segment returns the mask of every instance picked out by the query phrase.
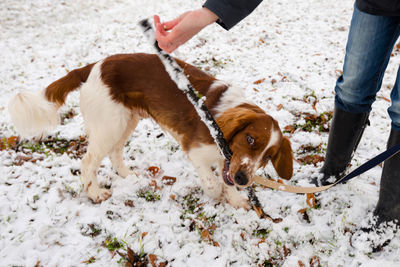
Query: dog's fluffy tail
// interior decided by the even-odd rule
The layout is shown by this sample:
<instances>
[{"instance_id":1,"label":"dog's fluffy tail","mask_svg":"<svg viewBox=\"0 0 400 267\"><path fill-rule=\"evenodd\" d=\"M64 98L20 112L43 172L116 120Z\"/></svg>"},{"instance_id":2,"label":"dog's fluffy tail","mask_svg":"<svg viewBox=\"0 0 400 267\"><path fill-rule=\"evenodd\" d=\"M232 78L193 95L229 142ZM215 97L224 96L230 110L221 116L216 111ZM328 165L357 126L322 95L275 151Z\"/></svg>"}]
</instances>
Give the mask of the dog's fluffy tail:
<instances>
[{"instance_id":1,"label":"dog's fluffy tail","mask_svg":"<svg viewBox=\"0 0 400 267\"><path fill-rule=\"evenodd\" d=\"M68 94L80 87L81 83L86 82L87 79L94 64L90 64L82 68L73 70L65 76L49 85L45 90L34 92L27 91L21 92L14 96L10 101L8 107L12 122L20 135L25 137L34 136L42 136L57 126L59 121L59 117L57 110L64 104Z\"/></svg>"}]
</instances>

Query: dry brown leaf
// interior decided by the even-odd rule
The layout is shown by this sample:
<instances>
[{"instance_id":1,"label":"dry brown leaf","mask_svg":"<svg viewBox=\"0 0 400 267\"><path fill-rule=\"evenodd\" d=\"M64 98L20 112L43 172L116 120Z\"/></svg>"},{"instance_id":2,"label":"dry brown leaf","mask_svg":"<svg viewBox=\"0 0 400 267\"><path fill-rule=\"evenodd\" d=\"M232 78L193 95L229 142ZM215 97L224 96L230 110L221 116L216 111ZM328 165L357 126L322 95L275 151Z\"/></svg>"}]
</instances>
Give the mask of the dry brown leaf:
<instances>
[{"instance_id":1,"label":"dry brown leaf","mask_svg":"<svg viewBox=\"0 0 400 267\"><path fill-rule=\"evenodd\" d=\"M280 111L283 107L282 103L281 105L280 103L277 107L277 111Z\"/></svg>"},{"instance_id":2,"label":"dry brown leaf","mask_svg":"<svg viewBox=\"0 0 400 267\"><path fill-rule=\"evenodd\" d=\"M265 81L265 78L263 78L256 81L252 83L254 84L259 84Z\"/></svg>"},{"instance_id":3,"label":"dry brown leaf","mask_svg":"<svg viewBox=\"0 0 400 267\"><path fill-rule=\"evenodd\" d=\"M309 207L311 208L315 208L315 195L312 193L307 193L307 198L306 202Z\"/></svg>"},{"instance_id":4,"label":"dry brown leaf","mask_svg":"<svg viewBox=\"0 0 400 267\"><path fill-rule=\"evenodd\" d=\"M312 105L312 108L316 111L317 111L316 107L316 103L319 101L314 101Z\"/></svg>"},{"instance_id":5,"label":"dry brown leaf","mask_svg":"<svg viewBox=\"0 0 400 267\"><path fill-rule=\"evenodd\" d=\"M211 237L209 231L206 229L202 231L201 236L203 240L211 240Z\"/></svg>"},{"instance_id":6,"label":"dry brown leaf","mask_svg":"<svg viewBox=\"0 0 400 267\"><path fill-rule=\"evenodd\" d=\"M19 137L17 136L12 136L7 139L7 144L9 148L14 148L18 145L19 139Z\"/></svg>"},{"instance_id":7,"label":"dry brown leaf","mask_svg":"<svg viewBox=\"0 0 400 267\"><path fill-rule=\"evenodd\" d=\"M87 264L91 264L95 262L95 257L92 256L89 260L85 261L84 261L81 263ZM43 265L35 265L35 267L38 267Z\"/></svg>"},{"instance_id":8,"label":"dry brown leaf","mask_svg":"<svg viewBox=\"0 0 400 267\"><path fill-rule=\"evenodd\" d=\"M240 235L243 240L246 240L245 235L242 231L242 233Z\"/></svg>"},{"instance_id":9,"label":"dry brown leaf","mask_svg":"<svg viewBox=\"0 0 400 267\"><path fill-rule=\"evenodd\" d=\"M153 267L157 267L156 263L157 259L157 256L153 254L149 254L148 256L151 264L152 266Z\"/></svg>"},{"instance_id":10,"label":"dry brown leaf","mask_svg":"<svg viewBox=\"0 0 400 267\"><path fill-rule=\"evenodd\" d=\"M33 156L22 155L18 155L15 159L16 162L14 163L16 166L20 166L24 164L26 162L32 162L34 161Z\"/></svg>"},{"instance_id":11,"label":"dry brown leaf","mask_svg":"<svg viewBox=\"0 0 400 267\"><path fill-rule=\"evenodd\" d=\"M313 257L310 261L310 267L318 267L320 266L320 262L318 257L317 256L313 256Z\"/></svg>"},{"instance_id":12,"label":"dry brown leaf","mask_svg":"<svg viewBox=\"0 0 400 267\"><path fill-rule=\"evenodd\" d=\"M141 236L142 236L142 240L148 233L149 232L143 232Z\"/></svg>"},{"instance_id":13,"label":"dry brown leaf","mask_svg":"<svg viewBox=\"0 0 400 267\"><path fill-rule=\"evenodd\" d=\"M300 209L298 212L298 213L303 214L306 212L307 208L302 208L304 209Z\"/></svg>"},{"instance_id":14,"label":"dry brown leaf","mask_svg":"<svg viewBox=\"0 0 400 267\"><path fill-rule=\"evenodd\" d=\"M309 215L307 213L307 208L303 208L305 209L301 209L297 212L303 215L303 219L307 222L309 223L311 222L310 219Z\"/></svg>"},{"instance_id":15,"label":"dry brown leaf","mask_svg":"<svg viewBox=\"0 0 400 267\"><path fill-rule=\"evenodd\" d=\"M305 267L304 263L303 262L299 260L298 263L299 267Z\"/></svg>"},{"instance_id":16,"label":"dry brown leaf","mask_svg":"<svg viewBox=\"0 0 400 267\"><path fill-rule=\"evenodd\" d=\"M149 186L153 187L156 191L157 190L161 189L158 185L156 180L153 179L149 184Z\"/></svg>"},{"instance_id":17,"label":"dry brown leaf","mask_svg":"<svg viewBox=\"0 0 400 267\"><path fill-rule=\"evenodd\" d=\"M176 198L177 197L173 194L171 194L170 197L170 199L175 200Z\"/></svg>"},{"instance_id":18,"label":"dry brown leaf","mask_svg":"<svg viewBox=\"0 0 400 267\"><path fill-rule=\"evenodd\" d=\"M127 254L129 261L128 263L130 263L132 267L132 262L133 264L135 261L135 254L131 248L129 247L127 247Z\"/></svg>"},{"instance_id":19,"label":"dry brown leaf","mask_svg":"<svg viewBox=\"0 0 400 267\"><path fill-rule=\"evenodd\" d=\"M322 156L318 155L308 155L298 159L296 159L300 162L306 164L313 164L315 166L320 162L322 162L326 159Z\"/></svg>"},{"instance_id":20,"label":"dry brown leaf","mask_svg":"<svg viewBox=\"0 0 400 267\"><path fill-rule=\"evenodd\" d=\"M125 200L124 204L125 206L134 207L134 203L133 200Z\"/></svg>"},{"instance_id":21,"label":"dry brown leaf","mask_svg":"<svg viewBox=\"0 0 400 267\"><path fill-rule=\"evenodd\" d=\"M284 127L284 131L287 132L291 133L291 134L295 132L295 127L292 125L288 125Z\"/></svg>"},{"instance_id":22,"label":"dry brown leaf","mask_svg":"<svg viewBox=\"0 0 400 267\"><path fill-rule=\"evenodd\" d=\"M12 148L10 149L12 149L16 148L19 142L19 137L17 136L12 136L8 138L0 138L0 151L3 150Z\"/></svg>"},{"instance_id":23,"label":"dry brown leaf","mask_svg":"<svg viewBox=\"0 0 400 267\"><path fill-rule=\"evenodd\" d=\"M291 250L284 245L283 248L283 252L285 257L287 257L291 252Z\"/></svg>"},{"instance_id":24,"label":"dry brown leaf","mask_svg":"<svg viewBox=\"0 0 400 267\"><path fill-rule=\"evenodd\" d=\"M172 185L176 182L177 178L175 177L167 176L163 176L162 178L162 182L166 185Z\"/></svg>"},{"instance_id":25,"label":"dry brown leaf","mask_svg":"<svg viewBox=\"0 0 400 267\"><path fill-rule=\"evenodd\" d=\"M156 166L150 166L148 169L149 173L150 171L151 176L155 177L159 174L160 168Z\"/></svg>"},{"instance_id":26,"label":"dry brown leaf","mask_svg":"<svg viewBox=\"0 0 400 267\"><path fill-rule=\"evenodd\" d=\"M264 213L263 212L261 208L255 205L253 205L253 208L256 213L257 214L260 219Z\"/></svg>"},{"instance_id":27,"label":"dry brown leaf","mask_svg":"<svg viewBox=\"0 0 400 267\"><path fill-rule=\"evenodd\" d=\"M219 243L215 241L211 241L213 242L213 246L218 247L220 247Z\"/></svg>"}]
</instances>

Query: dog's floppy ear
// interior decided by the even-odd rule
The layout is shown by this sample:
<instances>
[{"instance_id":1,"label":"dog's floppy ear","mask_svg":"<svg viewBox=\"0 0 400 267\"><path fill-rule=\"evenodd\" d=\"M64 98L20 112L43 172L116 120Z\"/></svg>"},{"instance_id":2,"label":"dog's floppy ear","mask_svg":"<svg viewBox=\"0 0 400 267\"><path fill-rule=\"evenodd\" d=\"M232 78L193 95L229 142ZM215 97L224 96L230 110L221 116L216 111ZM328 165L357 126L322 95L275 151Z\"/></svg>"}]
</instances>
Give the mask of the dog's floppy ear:
<instances>
[{"instance_id":1,"label":"dog's floppy ear","mask_svg":"<svg viewBox=\"0 0 400 267\"><path fill-rule=\"evenodd\" d=\"M232 108L224 112L217 120L217 124L221 129L227 142L231 142L230 141L236 133L243 129L253 121L257 118L258 114L252 111L249 111L249 109L240 107L235 107L237 108Z\"/></svg>"},{"instance_id":2,"label":"dog's floppy ear","mask_svg":"<svg viewBox=\"0 0 400 267\"><path fill-rule=\"evenodd\" d=\"M292 177L293 173L293 158L291 146L289 139L287 137L283 137L282 143L278 152L272 157L271 161L275 169L280 177L284 179L288 180Z\"/></svg>"}]
</instances>

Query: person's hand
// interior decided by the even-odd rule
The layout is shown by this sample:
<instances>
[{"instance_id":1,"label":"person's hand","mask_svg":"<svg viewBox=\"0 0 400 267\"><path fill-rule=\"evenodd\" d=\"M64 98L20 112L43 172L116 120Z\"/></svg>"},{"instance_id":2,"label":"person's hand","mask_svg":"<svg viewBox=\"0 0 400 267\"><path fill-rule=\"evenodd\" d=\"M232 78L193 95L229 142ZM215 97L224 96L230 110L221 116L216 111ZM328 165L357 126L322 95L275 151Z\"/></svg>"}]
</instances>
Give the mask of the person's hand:
<instances>
[{"instance_id":1,"label":"person's hand","mask_svg":"<svg viewBox=\"0 0 400 267\"><path fill-rule=\"evenodd\" d=\"M202 8L200 9L186 12L181 15L177 18L173 20L161 23L158 15L154 15L154 21L156 32L156 38L158 42L159 47L165 51L169 53L173 52L176 49L190 39L208 25L214 22L218 19L217 15L216 15L207 8Z\"/></svg>"}]
</instances>

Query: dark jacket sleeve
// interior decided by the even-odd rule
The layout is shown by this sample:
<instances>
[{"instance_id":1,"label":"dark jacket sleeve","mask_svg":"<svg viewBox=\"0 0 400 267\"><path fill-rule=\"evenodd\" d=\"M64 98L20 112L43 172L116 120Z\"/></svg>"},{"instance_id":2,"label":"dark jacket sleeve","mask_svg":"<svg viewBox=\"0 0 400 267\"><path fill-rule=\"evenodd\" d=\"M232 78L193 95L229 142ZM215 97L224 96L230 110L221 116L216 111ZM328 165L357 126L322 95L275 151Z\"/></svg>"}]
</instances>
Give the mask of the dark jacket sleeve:
<instances>
[{"instance_id":1,"label":"dark jacket sleeve","mask_svg":"<svg viewBox=\"0 0 400 267\"><path fill-rule=\"evenodd\" d=\"M364 12L374 15L383 16L396 16L396 17L400 16L400 0L356 0L356 4L357 8Z\"/></svg>"},{"instance_id":2,"label":"dark jacket sleeve","mask_svg":"<svg viewBox=\"0 0 400 267\"><path fill-rule=\"evenodd\" d=\"M217 23L227 30L231 29L234 26L252 12L263 0L207 0L203 6L211 11L219 17Z\"/></svg>"}]
</instances>

